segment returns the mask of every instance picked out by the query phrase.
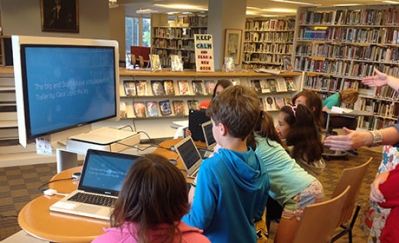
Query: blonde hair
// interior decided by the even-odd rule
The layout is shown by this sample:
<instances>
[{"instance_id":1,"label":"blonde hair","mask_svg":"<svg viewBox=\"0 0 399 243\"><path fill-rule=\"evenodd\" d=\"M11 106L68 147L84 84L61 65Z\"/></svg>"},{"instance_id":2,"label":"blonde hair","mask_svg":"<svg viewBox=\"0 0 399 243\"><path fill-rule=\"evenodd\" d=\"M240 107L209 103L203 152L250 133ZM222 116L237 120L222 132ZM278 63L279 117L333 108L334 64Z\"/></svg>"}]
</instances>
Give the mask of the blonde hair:
<instances>
[{"instance_id":1,"label":"blonde hair","mask_svg":"<svg viewBox=\"0 0 399 243\"><path fill-rule=\"evenodd\" d=\"M359 93L356 89L352 88L348 88L340 92L341 99L341 103L342 102L346 104L353 104L357 101L359 94Z\"/></svg>"}]
</instances>

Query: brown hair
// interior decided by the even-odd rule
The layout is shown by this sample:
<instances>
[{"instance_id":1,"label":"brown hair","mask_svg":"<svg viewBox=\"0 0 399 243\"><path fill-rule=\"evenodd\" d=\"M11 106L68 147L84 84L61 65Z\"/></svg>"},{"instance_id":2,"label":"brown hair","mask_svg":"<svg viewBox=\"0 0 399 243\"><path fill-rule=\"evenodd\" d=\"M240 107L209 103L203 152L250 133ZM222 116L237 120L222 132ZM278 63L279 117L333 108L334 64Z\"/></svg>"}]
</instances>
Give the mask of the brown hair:
<instances>
[{"instance_id":1,"label":"brown hair","mask_svg":"<svg viewBox=\"0 0 399 243\"><path fill-rule=\"evenodd\" d=\"M298 97L303 96L306 98L306 106L312 111L315 118L316 124L320 127L321 127L323 123L322 106L322 101L320 97L314 92L307 90L303 90L297 94L292 98L292 102L295 106L295 102Z\"/></svg>"},{"instance_id":2,"label":"brown hair","mask_svg":"<svg viewBox=\"0 0 399 243\"><path fill-rule=\"evenodd\" d=\"M256 93L252 90L241 85L236 85L226 89L219 95L214 98L210 104L207 113L216 124L221 123L226 126L230 135L236 138L246 139L253 130L259 116L260 110L260 102Z\"/></svg>"},{"instance_id":3,"label":"brown hair","mask_svg":"<svg viewBox=\"0 0 399 243\"><path fill-rule=\"evenodd\" d=\"M229 80L218 80L218 81L215 86L213 90L212 100L214 97L215 99L216 93L216 89L217 91L218 86L222 86L225 89L231 86L233 86L233 83Z\"/></svg>"},{"instance_id":4,"label":"brown hair","mask_svg":"<svg viewBox=\"0 0 399 243\"><path fill-rule=\"evenodd\" d=\"M279 144L283 145L283 144L275 128L272 116L267 112L265 111L261 111L260 114L260 118L259 118L257 123L254 128L255 133L261 136L262 137L267 138L274 141L279 143ZM255 134L251 134L248 138L247 144L254 149L256 149L256 143L254 135ZM265 141L271 146L268 142L267 140Z\"/></svg>"},{"instance_id":5,"label":"brown hair","mask_svg":"<svg viewBox=\"0 0 399 243\"><path fill-rule=\"evenodd\" d=\"M356 89L352 88L348 88L340 92L340 94L341 102L352 105L353 104L357 101L359 94L359 93Z\"/></svg>"},{"instance_id":6,"label":"brown hair","mask_svg":"<svg viewBox=\"0 0 399 243\"><path fill-rule=\"evenodd\" d=\"M293 146L293 150L292 157L297 160L301 159L309 164L313 162L321 159L323 148L321 141L321 137L319 131L319 129L316 124L312 112L307 107L302 105L296 106L283 106L280 111L286 114L285 115L284 119L290 127L286 140L288 146Z\"/></svg>"},{"instance_id":7,"label":"brown hair","mask_svg":"<svg viewBox=\"0 0 399 243\"><path fill-rule=\"evenodd\" d=\"M146 243L151 241L148 237L148 232L161 224L166 224L169 226L165 232L165 236L160 242L173 242L175 235L181 237L180 231L178 230L177 225L180 221L181 217L189 210L188 197L185 180L181 172L165 158L154 154L149 154L136 160L130 169L127 175L111 216L111 226L116 227L120 227L126 222L132 222L138 225L137 235L138 241Z\"/></svg>"}]
</instances>

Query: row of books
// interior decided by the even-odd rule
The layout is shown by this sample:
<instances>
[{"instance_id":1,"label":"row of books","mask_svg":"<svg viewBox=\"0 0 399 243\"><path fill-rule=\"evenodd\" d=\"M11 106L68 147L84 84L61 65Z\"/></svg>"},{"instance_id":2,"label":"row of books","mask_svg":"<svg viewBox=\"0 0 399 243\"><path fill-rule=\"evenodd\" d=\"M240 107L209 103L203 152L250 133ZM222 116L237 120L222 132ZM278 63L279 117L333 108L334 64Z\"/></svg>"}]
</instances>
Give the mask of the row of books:
<instances>
[{"instance_id":1,"label":"row of books","mask_svg":"<svg viewBox=\"0 0 399 243\"><path fill-rule=\"evenodd\" d=\"M175 28L155 27L154 26L153 31L154 38L188 38L192 39L194 38L194 34L206 34L208 29L204 28L191 28L189 27Z\"/></svg>"},{"instance_id":2,"label":"row of books","mask_svg":"<svg viewBox=\"0 0 399 243\"><path fill-rule=\"evenodd\" d=\"M399 103L390 101L378 100L367 99L363 98L359 98L355 104L354 103L354 108L355 110L359 110L371 112L378 116L389 119L395 119L398 117L399 113Z\"/></svg>"},{"instance_id":3,"label":"row of books","mask_svg":"<svg viewBox=\"0 0 399 243\"><path fill-rule=\"evenodd\" d=\"M248 30L262 31L279 30L290 30L294 31L295 25L295 19L284 19L286 20L280 19L272 19L264 20L254 19L250 19L246 21L245 25L245 29Z\"/></svg>"},{"instance_id":4,"label":"row of books","mask_svg":"<svg viewBox=\"0 0 399 243\"><path fill-rule=\"evenodd\" d=\"M180 80L176 81L170 80L153 80L149 81L145 80L123 80L124 94L127 96L157 96L192 95L212 95L216 82L215 80Z\"/></svg>"},{"instance_id":5,"label":"row of books","mask_svg":"<svg viewBox=\"0 0 399 243\"><path fill-rule=\"evenodd\" d=\"M395 124L396 122L395 120L385 119L378 117L373 118L375 119L367 119L364 123L364 118L360 121L365 124L361 124L361 125L370 127L369 128L369 130L376 130L384 128L389 127ZM371 122L368 121L372 120L371 121Z\"/></svg>"},{"instance_id":6,"label":"row of books","mask_svg":"<svg viewBox=\"0 0 399 243\"><path fill-rule=\"evenodd\" d=\"M266 111L276 111L280 110L283 106L291 104L291 98L289 97L279 97L267 96L263 98L262 99L263 109Z\"/></svg>"},{"instance_id":7,"label":"row of books","mask_svg":"<svg viewBox=\"0 0 399 243\"><path fill-rule=\"evenodd\" d=\"M358 63L347 60L315 60L311 58L305 57L295 57L295 69L303 71L318 72L331 74L336 75L354 77L363 77L372 75L375 68L394 76L399 76L399 67L394 64L372 63L362 62Z\"/></svg>"},{"instance_id":8,"label":"row of books","mask_svg":"<svg viewBox=\"0 0 399 243\"><path fill-rule=\"evenodd\" d=\"M362 60L381 62L399 62L399 48L395 47L385 46L386 47L373 45L371 46L363 46L343 45L321 44L313 44L306 43L302 44L299 44L296 49L297 53L303 56L316 56L328 58L339 58L357 60Z\"/></svg>"},{"instance_id":9,"label":"row of books","mask_svg":"<svg viewBox=\"0 0 399 243\"><path fill-rule=\"evenodd\" d=\"M244 46L244 52L256 52L271 53L290 54L292 51L292 44L281 44L279 43L275 44L253 43L245 43Z\"/></svg>"},{"instance_id":10,"label":"row of books","mask_svg":"<svg viewBox=\"0 0 399 243\"><path fill-rule=\"evenodd\" d=\"M171 27L181 27L185 26L196 27L206 27L207 25L207 16L205 15L181 15L177 16L173 16L176 17L172 20L169 19L168 22Z\"/></svg>"},{"instance_id":11,"label":"row of books","mask_svg":"<svg viewBox=\"0 0 399 243\"><path fill-rule=\"evenodd\" d=\"M285 77L287 78L271 78L259 80L251 80L250 83L251 87L258 93L263 93L261 94L270 93L285 92L292 91L296 91L296 86L293 79L289 77Z\"/></svg>"},{"instance_id":12,"label":"row of books","mask_svg":"<svg viewBox=\"0 0 399 243\"><path fill-rule=\"evenodd\" d=\"M188 116L188 109L199 109L199 100L190 100L186 101L180 100L168 100L155 101L137 102L120 102L120 118L137 118L156 117L175 116L179 117Z\"/></svg>"},{"instance_id":13,"label":"row of books","mask_svg":"<svg viewBox=\"0 0 399 243\"><path fill-rule=\"evenodd\" d=\"M190 50L194 51L194 40L185 40L167 39L154 39L153 42L153 47L156 48L168 48L179 49Z\"/></svg>"},{"instance_id":14,"label":"row of books","mask_svg":"<svg viewBox=\"0 0 399 243\"><path fill-rule=\"evenodd\" d=\"M159 55L160 59L161 66L164 67L170 67L171 65L170 55L177 55L181 57L182 57L182 61L184 65L184 68L192 68L195 64L195 55L193 51L185 51L174 49L160 49L154 48L154 54L155 54Z\"/></svg>"},{"instance_id":15,"label":"row of books","mask_svg":"<svg viewBox=\"0 0 399 243\"><path fill-rule=\"evenodd\" d=\"M399 23L399 7L386 7L383 9L342 9L326 11L306 11L301 13L299 18L301 24L324 24L347 25L377 25L375 26L384 25L394 25Z\"/></svg>"},{"instance_id":16,"label":"row of books","mask_svg":"<svg viewBox=\"0 0 399 243\"><path fill-rule=\"evenodd\" d=\"M358 28L354 27L329 27L321 29L314 27L305 27L300 29L299 38L303 40L316 40L335 41L349 43L363 43L386 44L399 44L399 31L392 28L366 28L362 27Z\"/></svg>"},{"instance_id":17,"label":"row of books","mask_svg":"<svg viewBox=\"0 0 399 243\"><path fill-rule=\"evenodd\" d=\"M294 32L266 32L262 33L256 32L245 32L245 41L256 42L293 42L294 36Z\"/></svg>"},{"instance_id":18,"label":"row of books","mask_svg":"<svg viewBox=\"0 0 399 243\"><path fill-rule=\"evenodd\" d=\"M247 62L243 61L242 68L248 70L262 69L279 70L288 70L288 66L287 66L283 63L282 63L278 65L265 63Z\"/></svg>"},{"instance_id":19,"label":"row of books","mask_svg":"<svg viewBox=\"0 0 399 243\"><path fill-rule=\"evenodd\" d=\"M269 54L259 53L245 53L244 57L244 61L247 62L259 62L271 64L283 65L284 60L284 56L280 55Z\"/></svg>"}]
</instances>

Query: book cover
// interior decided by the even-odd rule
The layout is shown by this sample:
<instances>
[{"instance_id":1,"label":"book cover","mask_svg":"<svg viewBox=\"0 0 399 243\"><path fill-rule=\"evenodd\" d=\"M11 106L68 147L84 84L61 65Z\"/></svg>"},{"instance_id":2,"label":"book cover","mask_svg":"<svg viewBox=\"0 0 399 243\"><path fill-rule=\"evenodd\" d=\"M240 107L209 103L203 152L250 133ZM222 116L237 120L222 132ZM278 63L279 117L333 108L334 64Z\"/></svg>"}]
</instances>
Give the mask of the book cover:
<instances>
[{"instance_id":1,"label":"book cover","mask_svg":"<svg viewBox=\"0 0 399 243\"><path fill-rule=\"evenodd\" d=\"M148 117L158 117L159 115L159 110L158 103L155 101L148 101L146 102Z\"/></svg>"},{"instance_id":2,"label":"book cover","mask_svg":"<svg viewBox=\"0 0 399 243\"><path fill-rule=\"evenodd\" d=\"M141 118L147 117L146 116L146 107L144 103L142 102L134 102L133 104L134 110L136 117Z\"/></svg>"},{"instance_id":3,"label":"book cover","mask_svg":"<svg viewBox=\"0 0 399 243\"><path fill-rule=\"evenodd\" d=\"M267 79L268 84L269 82L269 87L271 92L277 92L277 81L274 79Z\"/></svg>"},{"instance_id":4,"label":"book cover","mask_svg":"<svg viewBox=\"0 0 399 243\"><path fill-rule=\"evenodd\" d=\"M144 80L140 80L142 81L137 81L136 84L136 90L137 96L146 96L147 94L147 82Z\"/></svg>"},{"instance_id":5,"label":"book cover","mask_svg":"<svg viewBox=\"0 0 399 243\"><path fill-rule=\"evenodd\" d=\"M278 110L276 106L276 104L274 98L270 96L264 98L264 106L267 112L268 111L274 111Z\"/></svg>"},{"instance_id":6,"label":"book cover","mask_svg":"<svg viewBox=\"0 0 399 243\"><path fill-rule=\"evenodd\" d=\"M160 101L159 102L159 106L162 116L168 116L172 114L172 112L171 105L169 100L162 100Z\"/></svg>"},{"instance_id":7,"label":"book cover","mask_svg":"<svg viewBox=\"0 0 399 243\"><path fill-rule=\"evenodd\" d=\"M126 97L127 96L135 96L137 95L136 90L136 85L135 81L131 80L127 80L123 82L124 86L124 89Z\"/></svg>"},{"instance_id":8,"label":"book cover","mask_svg":"<svg viewBox=\"0 0 399 243\"><path fill-rule=\"evenodd\" d=\"M194 95L204 95L204 89L202 80L193 80L192 83L193 91Z\"/></svg>"},{"instance_id":9,"label":"book cover","mask_svg":"<svg viewBox=\"0 0 399 243\"><path fill-rule=\"evenodd\" d=\"M185 103L181 100L174 100L176 101L172 101L173 107L174 112L175 116L185 116L186 114L184 104Z\"/></svg>"},{"instance_id":10,"label":"book cover","mask_svg":"<svg viewBox=\"0 0 399 243\"><path fill-rule=\"evenodd\" d=\"M154 96L161 96L165 95L165 91L163 83L163 81L157 80L152 80L151 83L152 91Z\"/></svg>"},{"instance_id":11,"label":"book cover","mask_svg":"<svg viewBox=\"0 0 399 243\"><path fill-rule=\"evenodd\" d=\"M277 81L277 91L280 92L287 92L287 86L285 81L286 80L282 78L278 78Z\"/></svg>"},{"instance_id":12,"label":"book cover","mask_svg":"<svg viewBox=\"0 0 399 243\"><path fill-rule=\"evenodd\" d=\"M188 109L199 110L199 104L198 100L189 100L187 101Z\"/></svg>"},{"instance_id":13,"label":"book cover","mask_svg":"<svg viewBox=\"0 0 399 243\"><path fill-rule=\"evenodd\" d=\"M260 93L262 92L261 83L260 85L260 80L251 80L251 84L252 88L256 91L254 92Z\"/></svg>"},{"instance_id":14,"label":"book cover","mask_svg":"<svg viewBox=\"0 0 399 243\"><path fill-rule=\"evenodd\" d=\"M179 80L178 82L179 94L182 95L190 95L189 86L188 81L186 80Z\"/></svg>"},{"instance_id":15,"label":"book cover","mask_svg":"<svg viewBox=\"0 0 399 243\"><path fill-rule=\"evenodd\" d=\"M125 102L121 101L120 104L120 118L127 118L127 107Z\"/></svg>"},{"instance_id":16,"label":"book cover","mask_svg":"<svg viewBox=\"0 0 399 243\"><path fill-rule=\"evenodd\" d=\"M285 106L285 101L283 97L275 97L276 108L279 110L284 106Z\"/></svg>"},{"instance_id":17,"label":"book cover","mask_svg":"<svg viewBox=\"0 0 399 243\"><path fill-rule=\"evenodd\" d=\"M134 118L135 116L135 114L133 106L133 102L126 102L126 118Z\"/></svg>"},{"instance_id":18,"label":"book cover","mask_svg":"<svg viewBox=\"0 0 399 243\"><path fill-rule=\"evenodd\" d=\"M204 81L205 89L206 94L211 95L213 95L213 92L216 84L214 80L206 80Z\"/></svg>"},{"instance_id":19,"label":"book cover","mask_svg":"<svg viewBox=\"0 0 399 243\"><path fill-rule=\"evenodd\" d=\"M173 80L165 80L164 82L165 94L168 95L175 95L175 90Z\"/></svg>"},{"instance_id":20,"label":"book cover","mask_svg":"<svg viewBox=\"0 0 399 243\"><path fill-rule=\"evenodd\" d=\"M270 93L271 91L269 85L269 84L266 80L262 80L260 81L261 91L263 93Z\"/></svg>"}]
</instances>

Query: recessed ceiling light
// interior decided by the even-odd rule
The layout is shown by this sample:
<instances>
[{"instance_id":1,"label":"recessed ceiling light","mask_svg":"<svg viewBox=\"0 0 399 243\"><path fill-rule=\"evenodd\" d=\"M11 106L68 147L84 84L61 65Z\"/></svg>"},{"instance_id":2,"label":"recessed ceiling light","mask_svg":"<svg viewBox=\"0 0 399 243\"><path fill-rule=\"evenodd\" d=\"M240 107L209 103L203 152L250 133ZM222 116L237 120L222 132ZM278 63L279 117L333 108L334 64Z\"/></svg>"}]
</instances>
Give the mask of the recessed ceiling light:
<instances>
[{"instance_id":1,"label":"recessed ceiling light","mask_svg":"<svg viewBox=\"0 0 399 243\"><path fill-rule=\"evenodd\" d=\"M188 4L154 4L154 6L165 8L174 9L191 10L196 10L207 11L207 9L201 6Z\"/></svg>"},{"instance_id":2,"label":"recessed ceiling light","mask_svg":"<svg viewBox=\"0 0 399 243\"><path fill-rule=\"evenodd\" d=\"M353 6L357 6L361 4L353 4L355 3L351 4L347 3L349 4L334 4L333 6L340 7Z\"/></svg>"},{"instance_id":3,"label":"recessed ceiling light","mask_svg":"<svg viewBox=\"0 0 399 243\"><path fill-rule=\"evenodd\" d=\"M266 8L264 9L261 10L265 12L282 13L296 13L296 9L284 8Z\"/></svg>"},{"instance_id":4,"label":"recessed ceiling light","mask_svg":"<svg viewBox=\"0 0 399 243\"><path fill-rule=\"evenodd\" d=\"M392 4L399 4L399 2L395 1L391 1L387 0L386 1L382 1L382 2Z\"/></svg>"},{"instance_id":5,"label":"recessed ceiling light","mask_svg":"<svg viewBox=\"0 0 399 243\"><path fill-rule=\"evenodd\" d=\"M285 3L296 4L301 5L316 6L321 6L321 4L310 3L304 2L293 1L287 0L272 0L270 1L277 2Z\"/></svg>"},{"instance_id":6,"label":"recessed ceiling light","mask_svg":"<svg viewBox=\"0 0 399 243\"><path fill-rule=\"evenodd\" d=\"M246 10L246 15L259 15L259 13L255 11L250 10Z\"/></svg>"}]
</instances>

